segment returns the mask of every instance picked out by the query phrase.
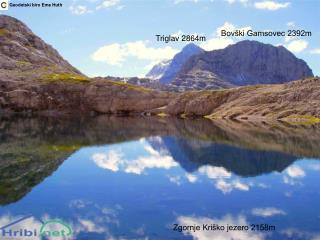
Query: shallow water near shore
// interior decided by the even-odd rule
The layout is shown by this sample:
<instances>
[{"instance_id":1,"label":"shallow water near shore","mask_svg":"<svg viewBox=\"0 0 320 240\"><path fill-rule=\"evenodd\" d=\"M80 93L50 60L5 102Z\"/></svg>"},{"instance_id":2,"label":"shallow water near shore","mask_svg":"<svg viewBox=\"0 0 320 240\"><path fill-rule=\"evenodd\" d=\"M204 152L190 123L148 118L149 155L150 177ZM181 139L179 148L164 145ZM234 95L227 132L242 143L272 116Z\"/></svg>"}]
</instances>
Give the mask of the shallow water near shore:
<instances>
[{"instance_id":1,"label":"shallow water near shore","mask_svg":"<svg viewBox=\"0 0 320 240\"><path fill-rule=\"evenodd\" d=\"M66 239L253 239L320 239L320 186L320 126L298 126L281 123L257 123L222 121L215 122L204 119L137 118L122 118L100 116L89 118L3 117L0 122L0 231L9 224L25 217L27 218L5 229L39 229L46 220L60 219L73 230L72 236ZM174 229L176 225L186 228L181 232ZM40 239L39 235L28 239ZM201 229L193 231L197 225ZM5 239L10 239L8 231ZM26 239L19 236L14 239Z\"/></svg>"}]
</instances>

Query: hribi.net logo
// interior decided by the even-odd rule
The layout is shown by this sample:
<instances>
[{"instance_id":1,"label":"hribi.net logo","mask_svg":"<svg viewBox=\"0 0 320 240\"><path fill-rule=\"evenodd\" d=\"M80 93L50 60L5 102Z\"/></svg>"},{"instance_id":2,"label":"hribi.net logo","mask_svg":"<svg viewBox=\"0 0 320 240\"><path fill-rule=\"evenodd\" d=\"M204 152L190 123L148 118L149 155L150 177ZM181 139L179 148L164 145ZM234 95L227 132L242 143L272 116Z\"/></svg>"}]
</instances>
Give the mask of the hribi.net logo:
<instances>
[{"instance_id":1,"label":"hribi.net logo","mask_svg":"<svg viewBox=\"0 0 320 240\"><path fill-rule=\"evenodd\" d=\"M9 6L9 0L0 0L0 10L8 10Z\"/></svg>"},{"instance_id":2,"label":"hribi.net logo","mask_svg":"<svg viewBox=\"0 0 320 240\"><path fill-rule=\"evenodd\" d=\"M68 240L72 239L73 232L71 226L59 219L49 220L41 221L43 220L38 220L32 216L25 216L27 217L22 217L10 222L0 227L0 240L22 240L26 239L31 240L42 240L46 239L51 240Z\"/></svg>"}]
</instances>

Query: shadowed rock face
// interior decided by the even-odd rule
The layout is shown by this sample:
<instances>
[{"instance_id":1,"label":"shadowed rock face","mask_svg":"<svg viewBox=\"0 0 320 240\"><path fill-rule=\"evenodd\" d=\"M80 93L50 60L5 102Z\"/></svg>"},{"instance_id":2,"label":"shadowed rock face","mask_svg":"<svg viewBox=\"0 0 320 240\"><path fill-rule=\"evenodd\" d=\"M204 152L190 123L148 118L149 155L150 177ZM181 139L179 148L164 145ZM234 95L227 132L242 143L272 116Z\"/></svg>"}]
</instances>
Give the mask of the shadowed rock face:
<instances>
[{"instance_id":1,"label":"shadowed rock face","mask_svg":"<svg viewBox=\"0 0 320 240\"><path fill-rule=\"evenodd\" d=\"M154 80L157 80L161 78L168 68L172 60L164 60L157 64L152 67L152 68L146 75L147 78L150 78Z\"/></svg>"},{"instance_id":2,"label":"shadowed rock face","mask_svg":"<svg viewBox=\"0 0 320 240\"><path fill-rule=\"evenodd\" d=\"M160 79L160 83L165 84L167 84L174 80L174 79L179 71L180 71L182 66L187 62L190 57L201 53L205 51L204 50L196 45L192 43L186 45L179 53L174 56L166 70L163 75Z\"/></svg>"},{"instance_id":3,"label":"shadowed rock face","mask_svg":"<svg viewBox=\"0 0 320 240\"><path fill-rule=\"evenodd\" d=\"M313 76L312 71L304 61L295 57L292 53L282 46L278 47L254 41L245 40L229 46L224 49L205 52L191 57L182 67L177 77L171 84L187 89L205 89L224 88L234 86L241 86L259 84L268 84L285 83L291 81Z\"/></svg>"},{"instance_id":4,"label":"shadowed rock face","mask_svg":"<svg viewBox=\"0 0 320 240\"><path fill-rule=\"evenodd\" d=\"M297 159L303 157L316 158L320 156L320 128L316 126L304 127L299 127L292 125L274 124L258 124L221 121L217 122L201 119L193 120L146 118L119 118L103 116L88 118L83 118L19 117L12 117L0 118L0 204L6 204L17 201L27 194L31 189L53 173L69 156L82 147L87 146L109 144L157 136L162 137L161 145L156 146L151 138L150 142L154 148L164 148L186 171L193 172L203 165L212 166L221 166L234 173L243 176L254 176L275 171L282 171Z\"/></svg>"}]
</instances>

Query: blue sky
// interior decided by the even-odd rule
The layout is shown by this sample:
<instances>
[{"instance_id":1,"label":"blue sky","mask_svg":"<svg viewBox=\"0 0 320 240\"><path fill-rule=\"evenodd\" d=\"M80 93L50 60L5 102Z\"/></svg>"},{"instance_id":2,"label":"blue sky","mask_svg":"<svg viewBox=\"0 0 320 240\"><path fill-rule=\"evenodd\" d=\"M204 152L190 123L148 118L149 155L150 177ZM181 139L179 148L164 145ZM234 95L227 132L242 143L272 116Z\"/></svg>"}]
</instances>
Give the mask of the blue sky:
<instances>
[{"instance_id":1,"label":"blue sky","mask_svg":"<svg viewBox=\"0 0 320 240\"><path fill-rule=\"evenodd\" d=\"M129 0L64 0L62 8L10 8L4 13L22 20L39 36L58 50L63 57L85 74L92 76L143 76L153 64L165 59L170 58L184 46L187 42L172 42L167 44L163 42L157 42L155 35L184 34L198 34L206 37L207 42L194 42L208 50L222 48L232 43L246 39L256 40L275 45L283 45L292 51L296 56L305 60L313 70L314 74L320 75L320 30L319 25L320 1L314 0L303 1L299 0L272 1L258 0ZM219 36L217 30L223 28L231 30L238 29L252 29L256 31L276 30L300 29L312 32L312 36L292 38L278 37L260 37L228 38ZM14 3L25 2L29 1L10 0Z\"/></svg>"}]
</instances>

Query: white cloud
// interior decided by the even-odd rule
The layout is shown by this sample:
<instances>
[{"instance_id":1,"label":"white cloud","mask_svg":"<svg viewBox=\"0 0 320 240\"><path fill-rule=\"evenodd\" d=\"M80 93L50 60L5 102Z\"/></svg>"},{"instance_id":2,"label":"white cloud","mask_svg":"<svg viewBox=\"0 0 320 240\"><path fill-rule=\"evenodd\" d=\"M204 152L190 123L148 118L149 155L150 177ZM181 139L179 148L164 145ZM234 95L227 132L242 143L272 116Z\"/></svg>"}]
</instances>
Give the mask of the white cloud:
<instances>
[{"instance_id":1,"label":"white cloud","mask_svg":"<svg viewBox=\"0 0 320 240\"><path fill-rule=\"evenodd\" d=\"M96 153L92 155L92 159L96 164L99 168L107 169L115 172L120 171L127 172L125 173L141 174L147 169L158 168L169 169L178 165L171 156L167 155L162 155L149 146L145 146L145 151L151 155L147 156L141 156L134 160L128 160L123 158L123 154L119 151L111 150L106 153Z\"/></svg>"},{"instance_id":2,"label":"white cloud","mask_svg":"<svg viewBox=\"0 0 320 240\"><path fill-rule=\"evenodd\" d=\"M117 10L121 10L126 7L124 5L120 5L116 7Z\"/></svg>"},{"instance_id":3,"label":"white cloud","mask_svg":"<svg viewBox=\"0 0 320 240\"><path fill-rule=\"evenodd\" d=\"M267 207L269 208L255 208L251 210L253 211L251 211L253 215L263 217L271 217L277 215L286 215L286 212L280 209L275 208L271 207Z\"/></svg>"},{"instance_id":4,"label":"white cloud","mask_svg":"<svg viewBox=\"0 0 320 240\"><path fill-rule=\"evenodd\" d=\"M253 28L251 26L239 27L238 27L233 24L229 22L225 22L222 26L218 27L216 31L217 36L221 36L221 30L232 31L233 31L237 30L242 31L244 30L245 32Z\"/></svg>"},{"instance_id":5,"label":"white cloud","mask_svg":"<svg viewBox=\"0 0 320 240\"><path fill-rule=\"evenodd\" d=\"M208 51L219 49L222 49L228 46L229 45L234 43L235 42L231 39L225 38L212 38L201 44L200 43L200 47Z\"/></svg>"},{"instance_id":6,"label":"white cloud","mask_svg":"<svg viewBox=\"0 0 320 240\"><path fill-rule=\"evenodd\" d=\"M312 54L320 54L320 48L316 48L314 49L313 49L309 52Z\"/></svg>"},{"instance_id":7,"label":"white cloud","mask_svg":"<svg viewBox=\"0 0 320 240\"><path fill-rule=\"evenodd\" d=\"M205 166L201 166L198 171L203 174L207 176L207 177L211 179L224 178L229 178L231 177L231 173L224 168L222 167Z\"/></svg>"},{"instance_id":8,"label":"white cloud","mask_svg":"<svg viewBox=\"0 0 320 240\"><path fill-rule=\"evenodd\" d=\"M307 232L300 229L290 228L287 229L283 230L282 229L281 234L282 234L286 236L286 239L305 239L316 240L320 240L320 235L319 233L311 232Z\"/></svg>"},{"instance_id":9,"label":"white cloud","mask_svg":"<svg viewBox=\"0 0 320 240\"><path fill-rule=\"evenodd\" d=\"M149 169L153 168L157 168L170 169L170 168L178 166L178 165L173 159L171 156L149 156L147 157L141 157L136 160L132 161L129 161L125 163L125 172L130 173L139 174L143 173L145 169L149 168Z\"/></svg>"},{"instance_id":10,"label":"white cloud","mask_svg":"<svg viewBox=\"0 0 320 240\"><path fill-rule=\"evenodd\" d=\"M297 38L296 36L290 36L286 35L285 37L285 41L286 43L291 41ZM281 44L280 43L280 45L281 45Z\"/></svg>"},{"instance_id":11,"label":"white cloud","mask_svg":"<svg viewBox=\"0 0 320 240\"><path fill-rule=\"evenodd\" d=\"M225 181L222 179L221 179L217 181L215 185L216 188L224 193L224 194L232 192L235 189L242 191L248 191L250 189L249 185L247 185L237 180L229 183Z\"/></svg>"},{"instance_id":12,"label":"white cloud","mask_svg":"<svg viewBox=\"0 0 320 240\"><path fill-rule=\"evenodd\" d=\"M200 0L174 0L174 4L177 4L185 2L191 2L196 3Z\"/></svg>"},{"instance_id":13,"label":"white cloud","mask_svg":"<svg viewBox=\"0 0 320 240\"><path fill-rule=\"evenodd\" d=\"M255 2L254 5L255 8L260 9L274 11L280 9L289 7L290 3L291 2L284 2L282 3L274 1L262 1L260 2Z\"/></svg>"},{"instance_id":14,"label":"white cloud","mask_svg":"<svg viewBox=\"0 0 320 240\"><path fill-rule=\"evenodd\" d=\"M294 179L287 176L283 176L283 181L285 184L292 185L292 186L297 184L299 183L294 180Z\"/></svg>"},{"instance_id":15,"label":"white cloud","mask_svg":"<svg viewBox=\"0 0 320 240\"><path fill-rule=\"evenodd\" d=\"M181 186L181 177L179 176L169 176L168 179L169 177L169 181L179 186L180 184Z\"/></svg>"},{"instance_id":16,"label":"white cloud","mask_svg":"<svg viewBox=\"0 0 320 240\"><path fill-rule=\"evenodd\" d=\"M179 50L173 48L168 46L162 48L158 48L148 47L146 41L138 41L134 42L128 42L123 44L115 43L108 45L102 47L95 51L92 56L92 59L96 61L105 62L111 65L120 65L129 57L134 57L141 60L148 60L154 62L158 62L163 60L172 58L175 54L179 52Z\"/></svg>"},{"instance_id":17,"label":"white cloud","mask_svg":"<svg viewBox=\"0 0 320 240\"><path fill-rule=\"evenodd\" d=\"M261 188L268 188L271 186L266 185L268 184L262 183L258 183L257 186Z\"/></svg>"},{"instance_id":18,"label":"white cloud","mask_svg":"<svg viewBox=\"0 0 320 240\"><path fill-rule=\"evenodd\" d=\"M97 153L92 156L92 159L96 164L98 166L101 168L110 170L114 172L120 171L119 170L119 166L122 160L122 158L121 160L122 155L116 151L112 150L107 153L108 154L101 153Z\"/></svg>"},{"instance_id":19,"label":"white cloud","mask_svg":"<svg viewBox=\"0 0 320 240\"><path fill-rule=\"evenodd\" d=\"M296 53L302 52L303 50L307 48L308 44L308 42L304 40L295 40L291 42L285 47L290 51Z\"/></svg>"},{"instance_id":20,"label":"white cloud","mask_svg":"<svg viewBox=\"0 0 320 240\"><path fill-rule=\"evenodd\" d=\"M234 4L234 3L238 2L244 5L245 6L247 6L248 0L224 0L230 4Z\"/></svg>"},{"instance_id":21,"label":"white cloud","mask_svg":"<svg viewBox=\"0 0 320 240\"><path fill-rule=\"evenodd\" d=\"M70 209L71 208L80 209L86 207L90 202L80 199L74 199L76 200L71 200L69 204Z\"/></svg>"},{"instance_id":22,"label":"white cloud","mask_svg":"<svg viewBox=\"0 0 320 240\"><path fill-rule=\"evenodd\" d=\"M187 179L190 183L194 183L198 180L197 176L193 175L188 173L188 174L185 175Z\"/></svg>"},{"instance_id":23,"label":"white cloud","mask_svg":"<svg viewBox=\"0 0 320 240\"><path fill-rule=\"evenodd\" d=\"M314 164L310 164L309 167L310 169L316 171L320 171L320 164L318 163L312 163Z\"/></svg>"},{"instance_id":24,"label":"white cloud","mask_svg":"<svg viewBox=\"0 0 320 240\"><path fill-rule=\"evenodd\" d=\"M121 65L124 60L125 60L126 52L120 44L116 43L108 45L107 45L100 48L92 55L92 59L96 61L105 62L106 62L111 65Z\"/></svg>"},{"instance_id":25,"label":"white cloud","mask_svg":"<svg viewBox=\"0 0 320 240\"><path fill-rule=\"evenodd\" d=\"M297 166L291 166L286 169L288 170L286 170L288 175L293 178L301 178L305 176L305 174L304 170Z\"/></svg>"},{"instance_id":26,"label":"white cloud","mask_svg":"<svg viewBox=\"0 0 320 240\"><path fill-rule=\"evenodd\" d=\"M90 13L92 13L92 10L90 10L86 7L88 6L80 5L76 5L74 6L70 6L69 9L70 10L72 14L77 15L82 15Z\"/></svg>"},{"instance_id":27,"label":"white cloud","mask_svg":"<svg viewBox=\"0 0 320 240\"><path fill-rule=\"evenodd\" d=\"M92 221L88 219L85 219L79 218L78 221L80 225L81 230L86 232L90 232L101 233L107 232L107 229L101 226L99 226L95 223Z\"/></svg>"},{"instance_id":28,"label":"white cloud","mask_svg":"<svg viewBox=\"0 0 320 240\"><path fill-rule=\"evenodd\" d=\"M190 230L188 231L183 231L183 235L191 235L193 239L206 240L221 240L225 239L250 240L260 240L264 239L264 235L258 232L244 231L225 231L195 231ZM176 219L179 225L188 226L192 226L197 225L201 226L205 224L210 225L216 224L220 226L225 226L226 230L227 225L232 226L245 226L250 225L244 216L240 216L234 217L230 215L226 215L220 219L216 218L199 217L187 216L180 216Z\"/></svg>"},{"instance_id":29,"label":"white cloud","mask_svg":"<svg viewBox=\"0 0 320 240\"><path fill-rule=\"evenodd\" d=\"M283 182L286 184L290 185L294 185L301 184L298 179L305 177L305 173L303 169L297 166L291 166L286 169L286 175L283 176Z\"/></svg>"},{"instance_id":30,"label":"white cloud","mask_svg":"<svg viewBox=\"0 0 320 240\"><path fill-rule=\"evenodd\" d=\"M119 4L120 2L120 0L104 0L101 4L96 7L97 10L105 8L110 8L115 6Z\"/></svg>"},{"instance_id":31,"label":"white cloud","mask_svg":"<svg viewBox=\"0 0 320 240\"><path fill-rule=\"evenodd\" d=\"M182 30L178 30L178 31L170 35L176 37L177 37L182 35L183 33L183 31Z\"/></svg>"},{"instance_id":32,"label":"white cloud","mask_svg":"<svg viewBox=\"0 0 320 240\"><path fill-rule=\"evenodd\" d=\"M234 41L232 38L226 37L221 37L221 30L232 31L238 30L242 30L246 31L253 28L250 26L239 27L227 21L222 24L224 25L219 26L216 30L213 37L209 39L207 39L207 41L200 44L200 47L208 51L219 49L222 49L228 46L229 45L234 43ZM235 37L238 38L242 38L240 37Z\"/></svg>"},{"instance_id":33,"label":"white cloud","mask_svg":"<svg viewBox=\"0 0 320 240\"><path fill-rule=\"evenodd\" d=\"M288 27L295 27L295 22L291 21L286 24Z\"/></svg>"}]
</instances>

